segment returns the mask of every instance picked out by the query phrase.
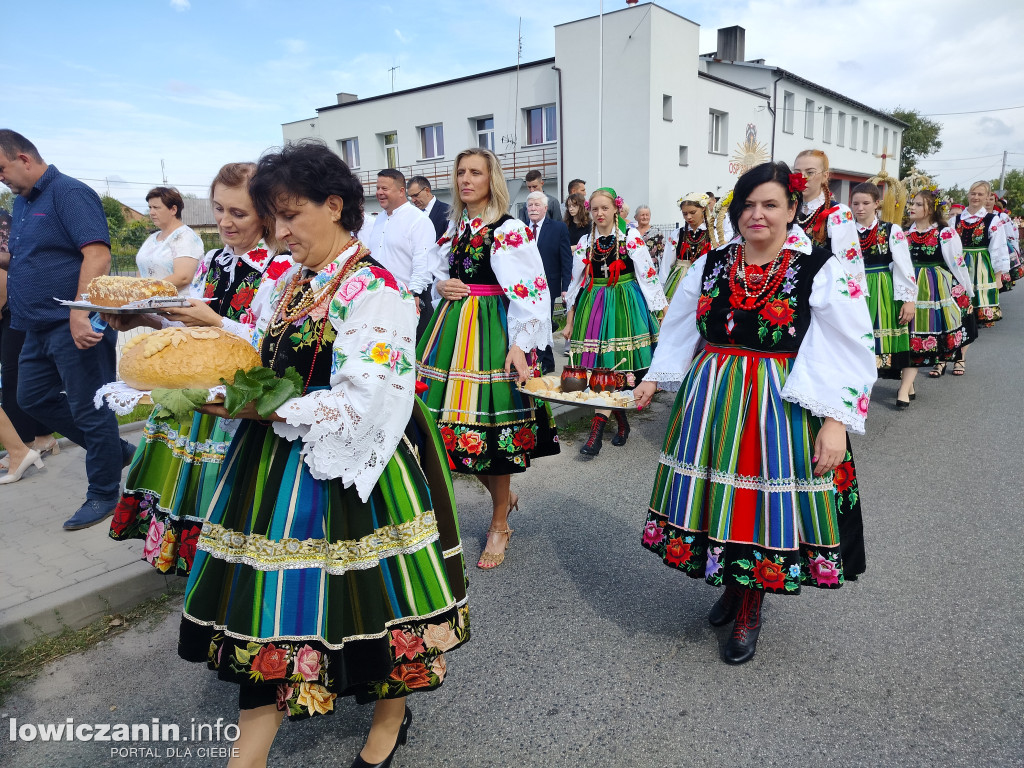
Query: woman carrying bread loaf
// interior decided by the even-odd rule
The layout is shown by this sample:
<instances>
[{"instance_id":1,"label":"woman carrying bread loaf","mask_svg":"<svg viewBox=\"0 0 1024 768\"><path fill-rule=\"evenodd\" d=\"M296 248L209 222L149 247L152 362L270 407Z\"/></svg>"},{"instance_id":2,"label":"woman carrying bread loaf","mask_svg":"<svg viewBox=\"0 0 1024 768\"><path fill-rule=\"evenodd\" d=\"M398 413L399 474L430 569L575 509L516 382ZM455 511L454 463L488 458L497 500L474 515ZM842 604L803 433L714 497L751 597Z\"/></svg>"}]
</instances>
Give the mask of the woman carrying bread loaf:
<instances>
[{"instance_id":1,"label":"woman carrying bread loaf","mask_svg":"<svg viewBox=\"0 0 1024 768\"><path fill-rule=\"evenodd\" d=\"M509 196L500 163L490 150L473 148L459 152L454 165L452 185L457 190L449 226L433 253L436 309L417 349L418 379L425 388L422 398L437 421L454 471L476 475L489 491L493 508L487 541L476 566L487 571L501 565L512 533L507 516L518 507L518 497L510 491L511 474L525 472L533 458L558 453L557 435L547 405L540 407L516 385L525 384L532 370L526 355L551 344L551 301L541 257L531 232L522 222L507 215Z\"/></svg>"},{"instance_id":2,"label":"woman carrying bread loaf","mask_svg":"<svg viewBox=\"0 0 1024 768\"><path fill-rule=\"evenodd\" d=\"M350 233L359 231L363 216L363 187L341 159L322 142L306 140L263 155L249 187L257 212L275 217L277 237L290 248L295 267L263 281L252 308L257 317L252 341L264 365L280 375L293 366L304 382L303 392L262 420L251 403L237 415L242 420L228 450L187 585L179 639L181 658L209 665L221 679L239 684L239 765L264 765L282 718L300 719L333 712L337 696L377 703L369 736L354 766L389 764L396 748L406 740L411 717L404 704L408 693L434 690L444 681L447 652L469 639L464 568L447 462L436 427L415 394L415 340L417 316L414 298ZM223 406L207 405L205 412L225 416Z\"/></svg>"},{"instance_id":3,"label":"woman carrying bread loaf","mask_svg":"<svg viewBox=\"0 0 1024 768\"><path fill-rule=\"evenodd\" d=\"M150 417L128 473L124 492L111 521L110 536L116 540L145 539L144 558L160 571L189 575L196 547L230 437L222 420L214 415L196 413L191 421L179 424L175 419ZM276 258L272 238L273 220L258 216L249 197L248 184L256 168L254 163L230 163L221 168L211 185L211 200L224 248L209 251L200 263L188 292L192 307L166 311L168 320L152 315L103 315L118 330L144 325L158 328L170 324L220 327L249 341L256 321L251 304L264 274L277 275L292 265L286 254ZM182 385L170 380L164 385L171 389Z\"/></svg>"}]
</instances>

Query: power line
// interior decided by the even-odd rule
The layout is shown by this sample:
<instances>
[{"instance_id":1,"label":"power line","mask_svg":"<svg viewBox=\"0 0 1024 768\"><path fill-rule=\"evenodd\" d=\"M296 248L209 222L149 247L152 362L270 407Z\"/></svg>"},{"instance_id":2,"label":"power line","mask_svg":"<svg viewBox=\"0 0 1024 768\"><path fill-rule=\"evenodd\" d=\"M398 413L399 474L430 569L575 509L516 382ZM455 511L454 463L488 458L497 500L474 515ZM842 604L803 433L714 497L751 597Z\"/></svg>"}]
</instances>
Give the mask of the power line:
<instances>
[{"instance_id":1,"label":"power line","mask_svg":"<svg viewBox=\"0 0 1024 768\"><path fill-rule=\"evenodd\" d=\"M955 115L978 114L992 112L1007 111L1011 110L1024 109L1024 105L1017 106L967 111L954 112L921 114L923 116L950 116Z\"/></svg>"}]
</instances>

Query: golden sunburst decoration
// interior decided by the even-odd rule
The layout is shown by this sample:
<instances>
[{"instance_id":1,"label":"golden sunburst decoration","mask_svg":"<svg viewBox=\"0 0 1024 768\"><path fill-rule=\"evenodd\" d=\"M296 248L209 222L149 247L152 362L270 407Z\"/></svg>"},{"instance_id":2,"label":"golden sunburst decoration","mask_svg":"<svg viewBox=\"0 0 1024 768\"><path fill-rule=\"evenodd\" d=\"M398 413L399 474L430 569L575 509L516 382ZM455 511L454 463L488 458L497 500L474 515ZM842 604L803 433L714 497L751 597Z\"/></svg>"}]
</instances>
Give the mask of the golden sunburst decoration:
<instances>
[{"instance_id":1,"label":"golden sunburst decoration","mask_svg":"<svg viewBox=\"0 0 1024 768\"><path fill-rule=\"evenodd\" d=\"M745 134L745 140L738 144L732 156L730 171L740 175L754 167L768 161L770 156L766 146L757 140L757 127L753 124L747 124Z\"/></svg>"}]
</instances>

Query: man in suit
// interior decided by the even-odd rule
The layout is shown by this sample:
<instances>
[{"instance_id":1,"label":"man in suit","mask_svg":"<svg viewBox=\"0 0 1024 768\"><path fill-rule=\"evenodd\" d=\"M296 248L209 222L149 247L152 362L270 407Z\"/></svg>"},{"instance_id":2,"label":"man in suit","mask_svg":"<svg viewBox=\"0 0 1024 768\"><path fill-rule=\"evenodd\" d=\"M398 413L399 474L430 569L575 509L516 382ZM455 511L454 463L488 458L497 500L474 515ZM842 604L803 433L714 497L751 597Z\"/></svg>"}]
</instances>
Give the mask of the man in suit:
<instances>
[{"instance_id":1,"label":"man in suit","mask_svg":"<svg viewBox=\"0 0 1024 768\"><path fill-rule=\"evenodd\" d=\"M530 170L524 178L525 184L530 193L539 192L543 194L544 180L540 172L536 170ZM555 196L545 195L547 202L547 208L545 214L546 219L561 220L561 205ZM517 217L529 226L530 220L528 215L526 203L519 205Z\"/></svg>"},{"instance_id":2,"label":"man in suit","mask_svg":"<svg viewBox=\"0 0 1024 768\"><path fill-rule=\"evenodd\" d=\"M441 237L447 229L450 206L433 196L430 182L425 176L414 176L409 180L407 188L409 200L428 216L434 227L436 237L435 241Z\"/></svg>"},{"instance_id":3,"label":"man in suit","mask_svg":"<svg viewBox=\"0 0 1024 768\"><path fill-rule=\"evenodd\" d=\"M568 228L561 220L546 218L548 201L544 191L532 191L527 198L528 227L534 236L541 254L553 307L555 298L561 296L563 301L571 279L572 259ZM555 370L553 351L550 345L538 353L543 373L551 373Z\"/></svg>"}]
</instances>

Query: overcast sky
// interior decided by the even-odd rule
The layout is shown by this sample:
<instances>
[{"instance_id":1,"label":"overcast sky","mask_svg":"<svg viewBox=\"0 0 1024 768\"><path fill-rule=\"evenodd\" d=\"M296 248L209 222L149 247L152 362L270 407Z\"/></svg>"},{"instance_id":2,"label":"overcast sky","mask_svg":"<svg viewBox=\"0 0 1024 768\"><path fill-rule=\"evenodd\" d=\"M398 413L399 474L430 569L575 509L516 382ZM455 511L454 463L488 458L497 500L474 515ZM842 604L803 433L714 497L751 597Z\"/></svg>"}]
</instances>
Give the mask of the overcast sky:
<instances>
[{"instance_id":1,"label":"overcast sky","mask_svg":"<svg viewBox=\"0 0 1024 768\"><path fill-rule=\"evenodd\" d=\"M291 0L105 0L95 3L38 1L5 7L0 122L32 138L47 161L140 209L146 189L161 182L161 159L169 182L203 197L212 176L224 162L257 158L262 150L281 143L281 123L311 116L343 90L367 97L391 90L389 68L396 65L395 88L400 89L516 64L516 28L522 14L524 62L554 55L554 25L597 13L599 2L568 0L514 3L481 0L471 3L449 0L372 2ZM934 117L943 123L943 150L921 165L946 186L998 175L1003 151L1010 150L1009 168L1024 168L1024 108L1024 67L1024 13L1015 0L896 2L889 0L716 0L712 2L661 0L659 4L702 25L701 52L714 51L717 27L739 24L746 28L746 58L761 58L874 107L888 110L898 105L928 113L968 112ZM624 0L605 0L605 11L626 7Z\"/></svg>"}]
</instances>

